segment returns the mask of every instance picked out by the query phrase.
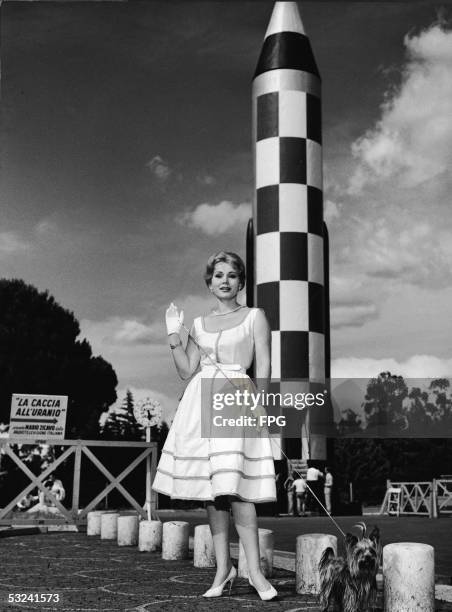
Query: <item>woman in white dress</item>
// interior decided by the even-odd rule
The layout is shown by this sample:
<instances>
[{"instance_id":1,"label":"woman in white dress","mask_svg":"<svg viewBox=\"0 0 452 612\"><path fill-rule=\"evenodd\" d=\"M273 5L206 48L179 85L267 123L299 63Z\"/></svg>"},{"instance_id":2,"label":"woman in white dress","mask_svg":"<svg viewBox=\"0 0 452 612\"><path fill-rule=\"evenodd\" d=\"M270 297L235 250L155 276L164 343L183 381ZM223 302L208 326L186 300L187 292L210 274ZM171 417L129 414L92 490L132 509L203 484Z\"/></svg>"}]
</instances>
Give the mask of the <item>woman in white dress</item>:
<instances>
[{"instance_id":1,"label":"woman in white dress","mask_svg":"<svg viewBox=\"0 0 452 612\"><path fill-rule=\"evenodd\" d=\"M219 252L208 260L205 276L206 285L218 302L216 308L208 316L195 318L185 350L179 336L183 321L183 314L172 303L166 312L167 333L176 368L182 380L190 378L200 365L200 370L190 381L181 400L162 452L152 488L175 499L205 500L215 549L217 572L211 587L203 597L216 597L221 595L227 583L231 587L237 572L230 559L229 546L229 511L231 507L237 531L245 550L251 584L263 600L273 599L278 593L265 578L260 569L257 520L254 503L276 501L275 474L270 441L266 427L259 429L253 436L225 437L209 437L201 434L201 384L204 379L242 381L246 387L250 381L246 373L254 358L256 378L268 381L270 376L270 328L262 309L242 307L237 301L237 295L245 284L245 267L239 255L228 252Z\"/></svg>"}]
</instances>

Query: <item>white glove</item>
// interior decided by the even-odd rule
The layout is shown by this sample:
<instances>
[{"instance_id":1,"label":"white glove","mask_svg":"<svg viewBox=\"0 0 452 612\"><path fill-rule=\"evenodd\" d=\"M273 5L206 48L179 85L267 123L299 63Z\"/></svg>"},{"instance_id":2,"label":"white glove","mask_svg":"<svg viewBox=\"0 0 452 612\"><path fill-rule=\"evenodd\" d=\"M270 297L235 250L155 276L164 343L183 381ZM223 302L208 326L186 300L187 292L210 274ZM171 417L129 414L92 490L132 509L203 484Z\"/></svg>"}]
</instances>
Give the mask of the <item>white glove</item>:
<instances>
[{"instance_id":1,"label":"white glove","mask_svg":"<svg viewBox=\"0 0 452 612\"><path fill-rule=\"evenodd\" d=\"M174 333L179 334L184 320L184 313L182 309L179 314L178 309L172 302L167 309L165 315L166 324L167 330L167 334L169 335Z\"/></svg>"}]
</instances>

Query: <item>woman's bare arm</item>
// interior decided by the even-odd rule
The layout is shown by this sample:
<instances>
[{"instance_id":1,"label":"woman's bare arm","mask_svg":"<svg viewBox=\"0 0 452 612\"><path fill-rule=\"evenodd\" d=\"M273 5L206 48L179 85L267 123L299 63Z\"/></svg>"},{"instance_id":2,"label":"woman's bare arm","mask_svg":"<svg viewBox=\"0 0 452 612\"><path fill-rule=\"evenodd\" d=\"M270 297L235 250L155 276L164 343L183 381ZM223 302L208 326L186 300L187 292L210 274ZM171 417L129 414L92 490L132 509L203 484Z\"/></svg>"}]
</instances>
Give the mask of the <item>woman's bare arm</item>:
<instances>
[{"instance_id":1,"label":"woman's bare arm","mask_svg":"<svg viewBox=\"0 0 452 612\"><path fill-rule=\"evenodd\" d=\"M185 350L182 345L182 344L171 350L176 369L180 377L185 380L191 377L198 367L200 358L199 350L194 341L189 337ZM181 342L179 334L170 334L168 337L170 343L174 345ZM193 326L192 328L192 334L193 332Z\"/></svg>"}]
</instances>

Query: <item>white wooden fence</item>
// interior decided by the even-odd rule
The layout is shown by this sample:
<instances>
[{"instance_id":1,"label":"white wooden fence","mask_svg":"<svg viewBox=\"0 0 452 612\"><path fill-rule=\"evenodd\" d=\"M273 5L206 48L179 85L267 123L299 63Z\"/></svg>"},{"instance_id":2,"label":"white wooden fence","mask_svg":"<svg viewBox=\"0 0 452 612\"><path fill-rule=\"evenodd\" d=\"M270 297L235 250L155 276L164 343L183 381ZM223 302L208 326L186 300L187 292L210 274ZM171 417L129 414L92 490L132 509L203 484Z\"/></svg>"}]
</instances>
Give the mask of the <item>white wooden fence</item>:
<instances>
[{"instance_id":1,"label":"white wooden fence","mask_svg":"<svg viewBox=\"0 0 452 612\"><path fill-rule=\"evenodd\" d=\"M31 481L21 492L4 507L0 509L0 525L21 524L45 524L50 522L54 524L72 524L76 525L85 524L88 512L95 508L113 489L117 489L138 513L146 520L147 515L142 503L136 500L120 482L129 474L142 462L150 458L150 478L154 477L157 461L157 444L153 442L112 441L88 440L61 440L45 444L67 447L61 455L39 475L35 475L18 455L12 447L18 444L31 444L29 439L13 438L0 438L0 451L9 456ZM72 507L68 510L43 483L54 470L72 454L75 454L72 497ZM81 459L84 454L99 470L107 480L107 484L103 490L82 509L79 508ZM59 517L45 519L29 516L24 512L19 516L9 516L16 506L18 502L37 487L59 511ZM88 447L133 448L144 450L118 475L114 476ZM151 498L151 512L155 511L157 507L157 494L153 494ZM143 496L146 491L146 483L143 481Z\"/></svg>"}]
</instances>

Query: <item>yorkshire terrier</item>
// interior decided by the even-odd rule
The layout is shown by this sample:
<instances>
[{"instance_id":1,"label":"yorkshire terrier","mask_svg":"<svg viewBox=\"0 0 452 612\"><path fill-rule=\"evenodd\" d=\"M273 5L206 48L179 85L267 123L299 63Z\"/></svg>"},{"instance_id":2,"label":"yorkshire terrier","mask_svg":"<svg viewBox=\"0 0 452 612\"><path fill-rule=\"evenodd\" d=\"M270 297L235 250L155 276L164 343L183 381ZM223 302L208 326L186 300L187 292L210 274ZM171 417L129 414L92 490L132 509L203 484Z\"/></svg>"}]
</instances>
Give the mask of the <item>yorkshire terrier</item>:
<instances>
[{"instance_id":1,"label":"yorkshire terrier","mask_svg":"<svg viewBox=\"0 0 452 612\"><path fill-rule=\"evenodd\" d=\"M324 552L319 563L320 581L320 603L322 612L365 612L371 609L375 604L377 589L376 577L380 564L381 552L380 535L378 527L374 526L371 533L366 538L366 526L363 522L356 525L362 529L362 534L360 538L348 533L345 539L345 545L346 553L345 557L335 557L333 549L329 547Z\"/></svg>"}]
</instances>

